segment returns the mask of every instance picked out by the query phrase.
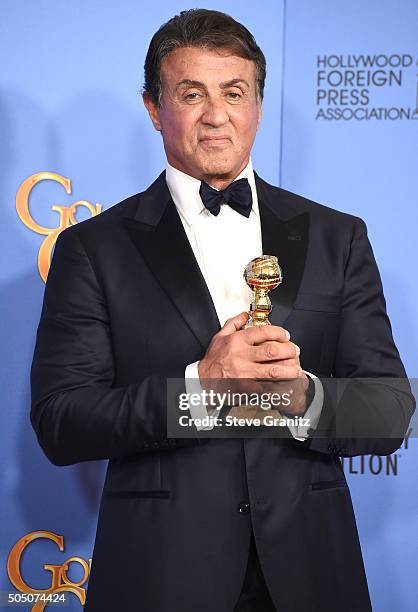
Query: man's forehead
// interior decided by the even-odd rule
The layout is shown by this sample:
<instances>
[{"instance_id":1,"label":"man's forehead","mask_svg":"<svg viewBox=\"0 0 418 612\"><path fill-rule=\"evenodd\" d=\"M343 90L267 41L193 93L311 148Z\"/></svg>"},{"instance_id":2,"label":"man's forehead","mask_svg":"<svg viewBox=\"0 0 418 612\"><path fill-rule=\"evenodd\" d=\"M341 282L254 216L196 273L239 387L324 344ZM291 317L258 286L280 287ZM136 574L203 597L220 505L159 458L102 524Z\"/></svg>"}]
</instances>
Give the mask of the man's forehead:
<instances>
[{"instance_id":1,"label":"man's forehead","mask_svg":"<svg viewBox=\"0 0 418 612\"><path fill-rule=\"evenodd\" d=\"M253 81L250 77L255 74L255 66L254 61L237 56L234 52L228 49L218 49L191 47L183 47L173 51L164 58L161 67L162 76L164 80L169 80L177 85L181 82L192 81L204 82L208 80L218 80L219 84L234 80L248 80Z\"/></svg>"}]
</instances>

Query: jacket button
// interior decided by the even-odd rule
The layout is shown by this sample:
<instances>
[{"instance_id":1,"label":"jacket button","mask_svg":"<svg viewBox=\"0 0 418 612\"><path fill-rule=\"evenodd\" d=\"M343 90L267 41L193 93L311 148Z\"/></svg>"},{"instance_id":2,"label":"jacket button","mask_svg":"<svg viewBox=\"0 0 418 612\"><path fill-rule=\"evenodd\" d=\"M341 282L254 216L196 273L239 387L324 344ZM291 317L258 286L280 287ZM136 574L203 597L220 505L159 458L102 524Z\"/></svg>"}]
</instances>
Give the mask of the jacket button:
<instances>
[{"instance_id":1,"label":"jacket button","mask_svg":"<svg viewBox=\"0 0 418 612\"><path fill-rule=\"evenodd\" d=\"M247 502L241 502L238 507L238 512L243 515L248 515L250 511L250 504Z\"/></svg>"}]
</instances>

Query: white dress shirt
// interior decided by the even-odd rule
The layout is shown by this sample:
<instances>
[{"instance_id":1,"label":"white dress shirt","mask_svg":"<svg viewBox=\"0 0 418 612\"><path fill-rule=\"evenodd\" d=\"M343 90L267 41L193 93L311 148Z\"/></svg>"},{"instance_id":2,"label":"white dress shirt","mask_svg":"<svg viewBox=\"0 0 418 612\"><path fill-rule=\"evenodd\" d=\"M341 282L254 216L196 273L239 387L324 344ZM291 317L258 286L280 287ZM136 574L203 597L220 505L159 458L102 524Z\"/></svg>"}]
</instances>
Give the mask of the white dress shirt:
<instances>
[{"instance_id":1,"label":"white dress shirt","mask_svg":"<svg viewBox=\"0 0 418 612\"><path fill-rule=\"evenodd\" d=\"M243 276L244 267L255 257L262 255L262 242L258 200L251 158L248 164L235 180L246 177L252 190L252 209L248 218L237 212L227 205L222 205L219 214L215 216L205 208L199 193L201 181L174 168L167 161L166 170L166 181L194 254L207 285L221 326L230 318L248 310L254 295L245 282ZM323 389L319 379L306 372L315 382L315 396L304 417L310 421L309 427L315 428L318 422L323 402ZM186 383L186 391L195 393L199 380L197 365L199 361L187 366L185 373ZM205 406L190 406L191 417L197 420L209 416ZM308 427L298 426L288 426L295 439L306 440ZM211 429L211 426L201 426L197 429Z\"/></svg>"}]
</instances>

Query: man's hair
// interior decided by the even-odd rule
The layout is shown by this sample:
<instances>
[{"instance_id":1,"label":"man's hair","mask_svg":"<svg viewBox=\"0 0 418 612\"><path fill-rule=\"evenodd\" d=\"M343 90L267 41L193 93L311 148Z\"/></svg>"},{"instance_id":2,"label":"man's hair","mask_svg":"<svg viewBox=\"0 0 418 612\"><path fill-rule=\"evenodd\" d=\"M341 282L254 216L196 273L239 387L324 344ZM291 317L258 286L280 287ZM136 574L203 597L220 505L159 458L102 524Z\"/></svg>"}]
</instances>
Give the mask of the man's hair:
<instances>
[{"instance_id":1,"label":"man's hair","mask_svg":"<svg viewBox=\"0 0 418 612\"><path fill-rule=\"evenodd\" d=\"M265 57L249 30L230 16L222 12L204 9L191 9L182 12L171 19L160 27L151 40L145 61L144 70L145 79L143 92L148 94L156 105L160 105L162 89L161 76L161 67L163 59L175 49L185 47L196 47L215 50L220 49L226 50L237 56L254 61L255 65L256 90L260 101L263 99L266 65Z\"/></svg>"}]
</instances>

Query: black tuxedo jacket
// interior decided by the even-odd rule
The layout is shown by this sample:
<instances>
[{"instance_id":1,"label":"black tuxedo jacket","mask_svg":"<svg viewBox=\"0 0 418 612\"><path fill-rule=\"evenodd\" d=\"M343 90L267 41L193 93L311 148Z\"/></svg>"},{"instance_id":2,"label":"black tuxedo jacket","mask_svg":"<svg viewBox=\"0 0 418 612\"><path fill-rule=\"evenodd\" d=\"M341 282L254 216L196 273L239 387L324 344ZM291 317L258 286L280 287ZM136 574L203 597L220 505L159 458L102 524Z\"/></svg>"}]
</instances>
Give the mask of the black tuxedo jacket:
<instances>
[{"instance_id":1,"label":"black tuxedo jacket","mask_svg":"<svg viewBox=\"0 0 418 612\"><path fill-rule=\"evenodd\" d=\"M414 405L410 395L389 384L389 392L366 401L360 394L349 408L350 414L369 414L380 423L379 437L357 438L354 418L350 437L336 437L328 409L323 411L326 435L301 442L292 439L168 440L166 430L166 377L183 377L186 365L201 358L219 325L213 303L167 188L164 173L143 193L133 196L93 218L63 231L58 239L46 287L32 368L32 422L43 450L54 464L64 465L87 460L110 459L102 499L86 606L86 611L203 612L232 612L244 579L252 527L261 564L274 603L280 612L359 612L371 610L350 495L338 457L342 455L393 452L402 442L392 431L405 431ZM380 280L363 222L267 184L256 175L264 252L277 255L286 280L271 296L274 308L270 320L277 325L284 325L301 349L301 366L323 377L405 377L405 373L391 335Z\"/></svg>"}]
</instances>

